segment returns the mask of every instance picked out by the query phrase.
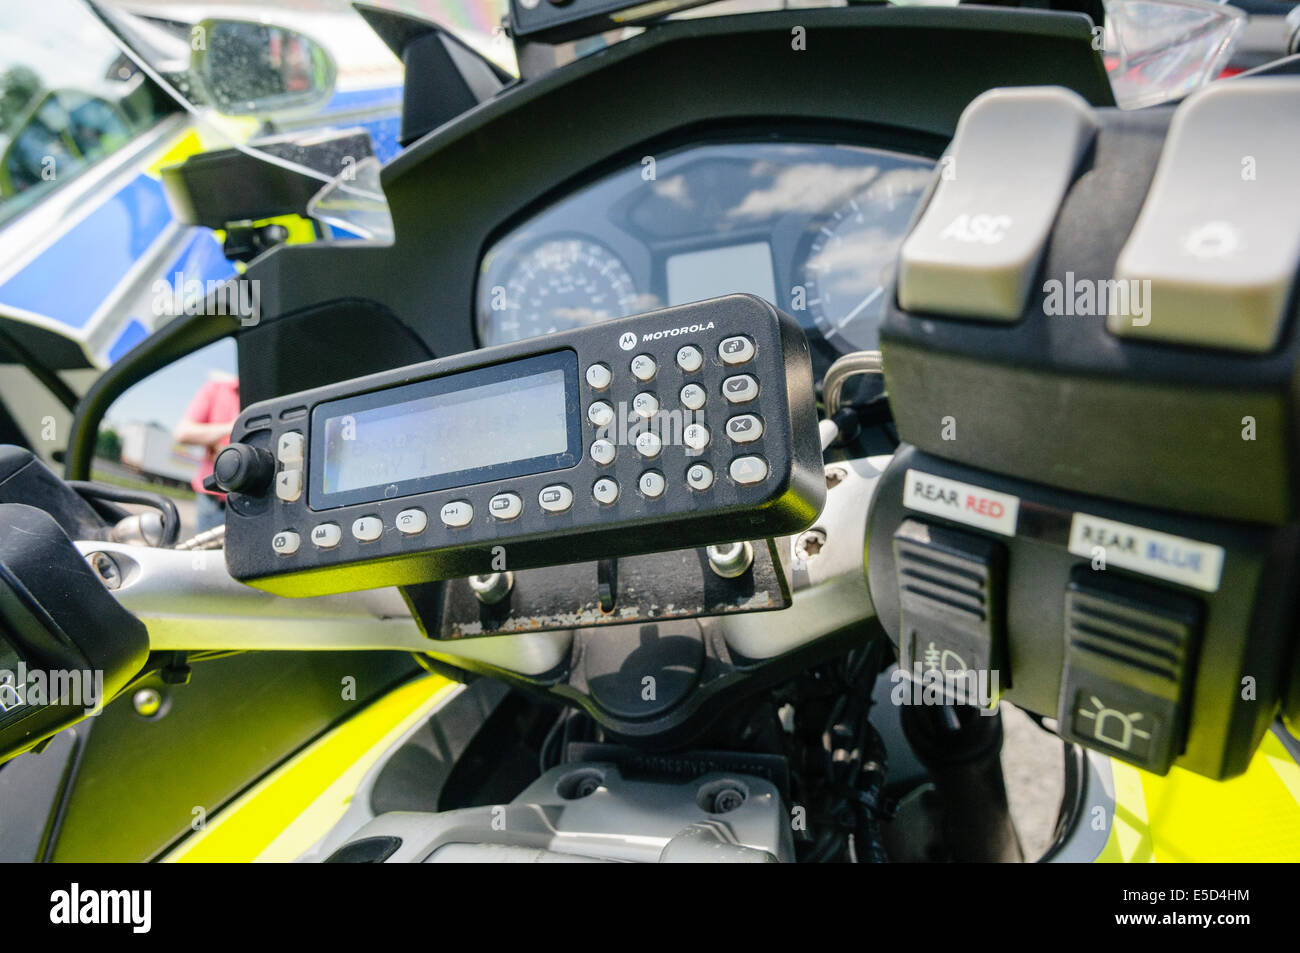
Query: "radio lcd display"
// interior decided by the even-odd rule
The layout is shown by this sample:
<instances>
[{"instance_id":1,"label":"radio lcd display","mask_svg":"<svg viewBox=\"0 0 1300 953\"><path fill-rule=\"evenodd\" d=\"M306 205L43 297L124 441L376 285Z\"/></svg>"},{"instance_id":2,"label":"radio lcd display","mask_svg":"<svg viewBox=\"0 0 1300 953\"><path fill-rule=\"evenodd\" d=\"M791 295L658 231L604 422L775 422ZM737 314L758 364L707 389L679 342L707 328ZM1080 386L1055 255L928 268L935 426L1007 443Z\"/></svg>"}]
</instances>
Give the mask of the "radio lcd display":
<instances>
[{"instance_id":1,"label":"radio lcd display","mask_svg":"<svg viewBox=\"0 0 1300 953\"><path fill-rule=\"evenodd\" d=\"M573 466L581 454L576 355L571 351L559 352L446 376L320 404L313 410L310 503L317 509L400 496Z\"/></svg>"}]
</instances>

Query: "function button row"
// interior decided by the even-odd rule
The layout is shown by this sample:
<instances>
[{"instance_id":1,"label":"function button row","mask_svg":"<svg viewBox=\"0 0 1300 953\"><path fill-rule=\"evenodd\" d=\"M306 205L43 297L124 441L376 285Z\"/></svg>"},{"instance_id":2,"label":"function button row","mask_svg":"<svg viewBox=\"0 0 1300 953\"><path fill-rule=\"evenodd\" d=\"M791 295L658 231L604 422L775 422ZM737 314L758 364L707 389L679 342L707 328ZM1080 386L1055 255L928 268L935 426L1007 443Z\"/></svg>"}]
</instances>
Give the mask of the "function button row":
<instances>
[{"instance_id":1,"label":"function button row","mask_svg":"<svg viewBox=\"0 0 1300 953\"><path fill-rule=\"evenodd\" d=\"M741 456L732 460L729 469L731 479L740 486L761 483L769 473L766 461L759 456ZM549 513L562 513L572 508L574 497L571 488L564 484L553 484L542 489L537 497L540 507ZM502 521L516 519L523 511L523 499L515 492L496 494L489 502L488 509L494 518ZM469 501L459 500L446 503L440 511L440 520L449 528L456 529L469 525L475 512ZM394 525L402 535L415 536L427 529L428 517L422 509L410 508L398 512ZM342 529L333 522L316 525L310 532L310 540L318 549L334 549L342 541ZM363 516L354 521L351 528L354 538L361 542L371 542L379 539L383 532L383 522L378 516ZM707 491L715 483L715 473L709 465L697 462L686 470L686 481L691 490ZM646 498L657 499L665 493L668 484L660 471L648 470L639 475L638 489ZM603 477L596 480L591 490L594 501L610 506L620 498L620 487L613 478ZM273 535L272 548L276 554L286 556L295 554L301 546L301 537L293 530L283 530Z\"/></svg>"}]
</instances>

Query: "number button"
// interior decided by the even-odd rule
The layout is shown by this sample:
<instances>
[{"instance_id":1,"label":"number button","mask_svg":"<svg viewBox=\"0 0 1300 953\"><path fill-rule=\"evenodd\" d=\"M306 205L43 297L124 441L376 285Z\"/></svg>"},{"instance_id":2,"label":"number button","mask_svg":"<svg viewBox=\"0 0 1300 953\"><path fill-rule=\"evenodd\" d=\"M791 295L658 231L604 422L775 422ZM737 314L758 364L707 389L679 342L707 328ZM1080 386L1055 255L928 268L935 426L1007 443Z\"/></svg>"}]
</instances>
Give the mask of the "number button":
<instances>
[{"instance_id":1,"label":"number button","mask_svg":"<svg viewBox=\"0 0 1300 953\"><path fill-rule=\"evenodd\" d=\"M300 546L300 536L295 532L287 530L276 534L273 538L272 543L273 550L276 554L284 556L292 555L297 552Z\"/></svg>"},{"instance_id":2,"label":"number button","mask_svg":"<svg viewBox=\"0 0 1300 953\"><path fill-rule=\"evenodd\" d=\"M690 448L694 450L702 450L709 445L710 435L708 428L701 424L690 424L683 430L683 442Z\"/></svg>"},{"instance_id":3,"label":"number button","mask_svg":"<svg viewBox=\"0 0 1300 953\"><path fill-rule=\"evenodd\" d=\"M707 398L707 391L699 384L691 383L683 387L680 393L680 400L687 409L698 410L705 405Z\"/></svg>"},{"instance_id":4,"label":"number button","mask_svg":"<svg viewBox=\"0 0 1300 953\"><path fill-rule=\"evenodd\" d=\"M650 431L643 431L635 438L635 447L642 456L648 459L658 456L662 449L662 441L658 435Z\"/></svg>"},{"instance_id":5,"label":"number button","mask_svg":"<svg viewBox=\"0 0 1300 953\"><path fill-rule=\"evenodd\" d=\"M588 383L593 389L598 391L606 389L610 384L612 380L612 374L608 366L602 363L597 363L590 366L586 372L586 379Z\"/></svg>"},{"instance_id":6,"label":"number button","mask_svg":"<svg viewBox=\"0 0 1300 953\"><path fill-rule=\"evenodd\" d=\"M589 421L597 427L604 427L613 422L615 414L611 405L603 401L596 401L589 406L587 414Z\"/></svg>"},{"instance_id":7,"label":"number button","mask_svg":"<svg viewBox=\"0 0 1300 953\"><path fill-rule=\"evenodd\" d=\"M602 478L597 480L593 486L592 493L594 499L601 504L608 505L613 503L619 498L619 487L617 482L609 478Z\"/></svg>"},{"instance_id":8,"label":"number button","mask_svg":"<svg viewBox=\"0 0 1300 953\"><path fill-rule=\"evenodd\" d=\"M751 375L737 375L726 379L722 386L723 395L730 403L743 403L754 399L758 394L758 383Z\"/></svg>"},{"instance_id":9,"label":"number button","mask_svg":"<svg viewBox=\"0 0 1300 953\"><path fill-rule=\"evenodd\" d=\"M572 491L567 485L555 484L543 488L539 494L539 504L543 510L552 513L561 513L572 507L573 497Z\"/></svg>"},{"instance_id":10,"label":"number button","mask_svg":"<svg viewBox=\"0 0 1300 953\"><path fill-rule=\"evenodd\" d=\"M440 513L440 517L443 524L450 528L462 528L470 524L473 517L473 507L467 500L451 501L443 506Z\"/></svg>"},{"instance_id":11,"label":"number button","mask_svg":"<svg viewBox=\"0 0 1300 953\"><path fill-rule=\"evenodd\" d=\"M663 494L666 484L664 477L658 471L646 471L641 476L638 483L641 493L650 498L657 498Z\"/></svg>"},{"instance_id":12,"label":"number button","mask_svg":"<svg viewBox=\"0 0 1300 953\"><path fill-rule=\"evenodd\" d=\"M604 466L613 462L616 456L616 447L611 441L604 439L599 439L592 443L590 450L591 459L598 464Z\"/></svg>"},{"instance_id":13,"label":"number button","mask_svg":"<svg viewBox=\"0 0 1300 953\"><path fill-rule=\"evenodd\" d=\"M382 534L383 528L382 520L373 516L366 516L356 519L352 525L352 534L358 541L367 542L378 540Z\"/></svg>"},{"instance_id":14,"label":"number button","mask_svg":"<svg viewBox=\"0 0 1300 953\"><path fill-rule=\"evenodd\" d=\"M654 378L657 372L657 365L654 359L648 354L642 354L634 357L630 364L630 369L632 373L639 381L646 382Z\"/></svg>"},{"instance_id":15,"label":"number button","mask_svg":"<svg viewBox=\"0 0 1300 953\"><path fill-rule=\"evenodd\" d=\"M637 393L633 399L633 409L641 417L648 419L654 416L658 411L660 406L657 398L652 394L647 392Z\"/></svg>"},{"instance_id":16,"label":"number button","mask_svg":"<svg viewBox=\"0 0 1300 953\"><path fill-rule=\"evenodd\" d=\"M709 489L714 481L714 474L711 468L705 464L696 464L688 468L686 476L688 485L694 490L701 491Z\"/></svg>"},{"instance_id":17,"label":"number button","mask_svg":"<svg viewBox=\"0 0 1300 953\"><path fill-rule=\"evenodd\" d=\"M756 351L751 340L743 336L733 336L725 339L718 345L718 354L722 361L729 365L739 365L752 359Z\"/></svg>"},{"instance_id":18,"label":"number button","mask_svg":"<svg viewBox=\"0 0 1300 953\"><path fill-rule=\"evenodd\" d=\"M428 519L424 511L417 509L406 509L398 513L395 520L395 525L399 532L406 535L415 535L423 532L427 525Z\"/></svg>"},{"instance_id":19,"label":"number button","mask_svg":"<svg viewBox=\"0 0 1300 953\"><path fill-rule=\"evenodd\" d=\"M522 513L523 503L521 497L514 493L502 493L494 496L489 502L488 508L491 515L497 520L506 521L515 519Z\"/></svg>"},{"instance_id":20,"label":"number button","mask_svg":"<svg viewBox=\"0 0 1300 953\"><path fill-rule=\"evenodd\" d=\"M703 363L703 354L700 349L692 345L686 345L679 349L676 358L678 366L686 373L691 373L699 370Z\"/></svg>"},{"instance_id":21,"label":"number button","mask_svg":"<svg viewBox=\"0 0 1300 953\"><path fill-rule=\"evenodd\" d=\"M746 414L730 418L726 425L726 431L731 440L737 443L750 443L759 440L763 433L763 426L761 421L756 415Z\"/></svg>"},{"instance_id":22,"label":"number button","mask_svg":"<svg viewBox=\"0 0 1300 953\"><path fill-rule=\"evenodd\" d=\"M330 549L336 547L340 543L342 535L340 527L332 522L315 526L311 533L311 540L316 547L323 549Z\"/></svg>"}]
</instances>

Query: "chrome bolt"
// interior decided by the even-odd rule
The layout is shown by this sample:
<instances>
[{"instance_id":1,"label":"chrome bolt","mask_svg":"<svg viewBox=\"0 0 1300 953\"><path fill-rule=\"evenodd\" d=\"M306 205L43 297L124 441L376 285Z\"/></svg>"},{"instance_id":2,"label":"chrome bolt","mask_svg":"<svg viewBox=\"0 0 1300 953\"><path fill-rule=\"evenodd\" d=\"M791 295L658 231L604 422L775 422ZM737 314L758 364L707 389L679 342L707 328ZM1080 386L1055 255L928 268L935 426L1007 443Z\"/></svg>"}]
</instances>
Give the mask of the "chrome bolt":
<instances>
[{"instance_id":1,"label":"chrome bolt","mask_svg":"<svg viewBox=\"0 0 1300 953\"><path fill-rule=\"evenodd\" d=\"M468 582L477 599L484 605L493 605L499 603L509 595L513 586L513 574L508 571L468 577Z\"/></svg>"},{"instance_id":2,"label":"chrome bolt","mask_svg":"<svg viewBox=\"0 0 1300 953\"><path fill-rule=\"evenodd\" d=\"M748 542L737 542L706 547L706 552L710 566L716 575L727 579L736 578L748 571L753 562L753 546Z\"/></svg>"},{"instance_id":3,"label":"chrome bolt","mask_svg":"<svg viewBox=\"0 0 1300 953\"><path fill-rule=\"evenodd\" d=\"M158 715L162 709L163 701L161 694L154 688L142 688L133 693L132 702L136 713L145 718L152 718Z\"/></svg>"}]
</instances>

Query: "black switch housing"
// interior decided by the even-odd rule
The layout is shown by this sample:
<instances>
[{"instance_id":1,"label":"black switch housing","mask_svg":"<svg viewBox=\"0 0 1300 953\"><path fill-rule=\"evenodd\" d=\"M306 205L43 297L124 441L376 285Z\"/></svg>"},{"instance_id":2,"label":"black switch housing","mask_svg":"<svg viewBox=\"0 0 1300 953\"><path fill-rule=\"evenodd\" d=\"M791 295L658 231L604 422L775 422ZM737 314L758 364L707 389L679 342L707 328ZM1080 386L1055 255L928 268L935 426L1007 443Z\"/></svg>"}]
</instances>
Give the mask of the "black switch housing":
<instances>
[{"instance_id":1,"label":"black switch housing","mask_svg":"<svg viewBox=\"0 0 1300 953\"><path fill-rule=\"evenodd\" d=\"M895 532L893 543L899 593L901 624L899 646L899 666L914 678L919 670L924 678L934 671L949 678L975 673L997 673L999 691L1010 685L1004 649L1005 549L1000 543L982 536L906 518Z\"/></svg>"},{"instance_id":2,"label":"black switch housing","mask_svg":"<svg viewBox=\"0 0 1300 953\"><path fill-rule=\"evenodd\" d=\"M1187 698L1202 615L1199 600L1158 586L1139 583L1111 571L1096 571L1081 565L1072 571L1065 598L1065 656L1058 715L1059 733L1069 739L1107 753L1157 773L1166 773L1185 742Z\"/></svg>"}]
</instances>

